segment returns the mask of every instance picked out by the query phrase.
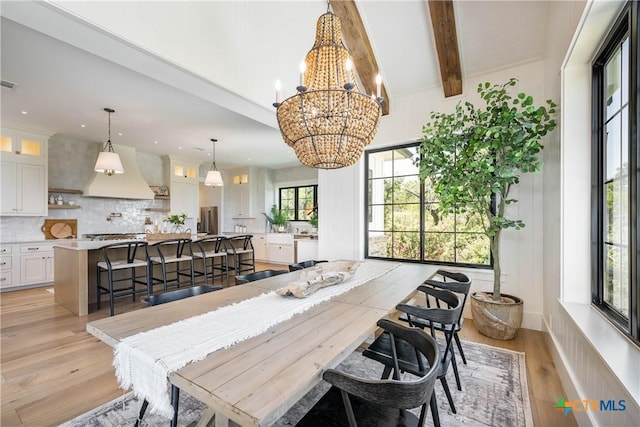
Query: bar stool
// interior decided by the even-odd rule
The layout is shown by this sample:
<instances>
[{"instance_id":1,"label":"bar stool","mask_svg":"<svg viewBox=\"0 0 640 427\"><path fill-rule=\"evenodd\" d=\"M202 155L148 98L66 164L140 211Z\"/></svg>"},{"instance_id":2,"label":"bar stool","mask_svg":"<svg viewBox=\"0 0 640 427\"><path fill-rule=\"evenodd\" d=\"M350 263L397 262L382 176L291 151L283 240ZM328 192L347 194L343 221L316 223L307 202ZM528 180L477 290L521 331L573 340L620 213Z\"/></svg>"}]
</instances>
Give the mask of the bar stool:
<instances>
[{"instance_id":1,"label":"bar stool","mask_svg":"<svg viewBox=\"0 0 640 427\"><path fill-rule=\"evenodd\" d=\"M114 316L114 298L124 296L131 295L134 302L135 300L135 294L146 291L143 289L136 289L136 284L140 284L145 285L147 294L151 293L150 276L148 268L148 244L144 241L129 241L108 244L101 247L102 255L104 260L97 262L97 308L101 309L101 299L102 295L109 294L110 316ZM114 271L128 271L129 275L125 277L114 278ZM107 272L108 288L102 285L102 274L103 270ZM114 284L118 282L124 282L129 281L130 285L124 288L115 288ZM144 268L144 274L138 274L136 269Z\"/></svg>"},{"instance_id":2,"label":"bar stool","mask_svg":"<svg viewBox=\"0 0 640 427\"><path fill-rule=\"evenodd\" d=\"M175 285L179 288L183 283L193 287L195 281L193 256L191 250L191 239L187 238L176 238L159 241L150 245L157 252L157 256L149 256L148 260L150 275L150 282L152 287L157 284L163 284L163 290L167 292L167 287ZM154 267L155 263L161 266L162 277L155 277ZM176 269L169 271L167 266L173 264ZM174 273L175 277L168 280L168 273ZM181 263L188 263L188 267L181 267ZM187 278L181 281L182 276Z\"/></svg>"},{"instance_id":3,"label":"bar stool","mask_svg":"<svg viewBox=\"0 0 640 427\"><path fill-rule=\"evenodd\" d=\"M252 235L240 235L228 238L227 253L232 253L234 262L233 269L235 275L240 275L245 272L255 272L255 265L254 248L252 242Z\"/></svg>"},{"instance_id":4,"label":"bar stool","mask_svg":"<svg viewBox=\"0 0 640 427\"><path fill-rule=\"evenodd\" d=\"M218 236L214 237L208 237L192 242L192 254L194 258L194 273L196 277L204 276L204 282L208 284L208 278L207 271L209 268L212 283L215 283L215 278L219 276L224 283L228 278L228 258L226 250L227 248L227 238L223 236ZM203 271L195 269L195 259L202 259Z\"/></svg>"}]
</instances>

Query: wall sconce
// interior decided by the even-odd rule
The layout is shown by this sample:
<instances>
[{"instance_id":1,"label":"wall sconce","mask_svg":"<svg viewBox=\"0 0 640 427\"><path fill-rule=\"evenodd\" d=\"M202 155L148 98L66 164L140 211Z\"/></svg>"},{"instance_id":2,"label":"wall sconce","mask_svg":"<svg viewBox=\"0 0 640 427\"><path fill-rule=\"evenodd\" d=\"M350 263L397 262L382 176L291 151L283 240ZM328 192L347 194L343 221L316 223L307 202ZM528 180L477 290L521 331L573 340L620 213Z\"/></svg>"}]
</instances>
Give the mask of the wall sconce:
<instances>
[{"instance_id":1,"label":"wall sconce","mask_svg":"<svg viewBox=\"0 0 640 427\"><path fill-rule=\"evenodd\" d=\"M242 174L244 175L238 175L233 177L233 183L236 184L247 184L248 182L248 175L246 174Z\"/></svg>"}]
</instances>

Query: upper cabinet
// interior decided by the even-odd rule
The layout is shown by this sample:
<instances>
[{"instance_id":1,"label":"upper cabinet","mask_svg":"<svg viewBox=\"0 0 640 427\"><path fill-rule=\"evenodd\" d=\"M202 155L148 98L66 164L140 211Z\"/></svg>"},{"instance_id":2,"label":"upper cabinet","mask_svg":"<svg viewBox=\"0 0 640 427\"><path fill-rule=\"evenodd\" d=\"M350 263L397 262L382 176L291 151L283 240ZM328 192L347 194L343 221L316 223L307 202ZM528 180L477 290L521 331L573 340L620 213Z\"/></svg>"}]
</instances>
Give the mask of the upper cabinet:
<instances>
[{"instance_id":1,"label":"upper cabinet","mask_svg":"<svg viewBox=\"0 0 640 427\"><path fill-rule=\"evenodd\" d=\"M31 163L46 164L47 154L47 137L42 135L30 134L23 131L19 131L8 128L3 128L0 137L0 160L5 161L10 161Z\"/></svg>"},{"instance_id":2,"label":"upper cabinet","mask_svg":"<svg viewBox=\"0 0 640 427\"><path fill-rule=\"evenodd\" d=\"M169 173L169 180L170 212L173 214L179 214L186 211L188 218L192 218L197 221L199 214L199 178L198 174L199 168L198 164L180 159L173 156L167 156L165 160L167 161L166 169Z\"/></svg>"},{"instance_id":3,"label":"upper cabinet","mask_svg":"<svg viewBox=\"0 0 640 427\"><path fill-rule=\"evenodd\" d=\"M228 184L224 185L230 185L232 217L234 219L241 219L254 218L257 216L256 211L256 199L257 177L253 167L244 167L231 170L232 181Z\"/></svg>"},{"instance_id":4,"label":"upper cabinet","mask_svg":"<svg viewBox=\"0 0 640 427\"><path fill-rule=\"evenodd\" d=\"M48 212L47 207L48 168L47 163L47 136L7 127L3 127L0 136L0 173L2 181L0 185L1 195L0 215L11 216L46 216Z\"/></svg>"}]
</instances>

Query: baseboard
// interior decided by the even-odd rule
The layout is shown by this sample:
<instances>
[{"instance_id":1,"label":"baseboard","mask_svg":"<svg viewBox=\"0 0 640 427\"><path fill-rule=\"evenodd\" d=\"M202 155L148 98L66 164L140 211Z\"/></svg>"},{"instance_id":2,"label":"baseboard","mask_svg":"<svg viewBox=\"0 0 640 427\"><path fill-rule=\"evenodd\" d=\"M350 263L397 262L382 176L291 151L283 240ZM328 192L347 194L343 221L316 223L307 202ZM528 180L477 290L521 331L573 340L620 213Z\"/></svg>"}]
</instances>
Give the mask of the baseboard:
<instances>
[{"instance_id":1,"label":"baseboard","mask_svg":"<svg viewBox=\"0 0 640 427\"><path fill-rule=\"evenodd\" d=\"M571 401L582 399L583 393L578 390L573 380L576 376L570 367L564 353L560 348L554 335L546 319L542 318L543 325L548 347L557 372L565 392L567 396L559 396ZM596 425L591 417L591 413L586 411L578 412L574 411L574 415L579 426L592 426Z\"/></svg>"}]
</instances>

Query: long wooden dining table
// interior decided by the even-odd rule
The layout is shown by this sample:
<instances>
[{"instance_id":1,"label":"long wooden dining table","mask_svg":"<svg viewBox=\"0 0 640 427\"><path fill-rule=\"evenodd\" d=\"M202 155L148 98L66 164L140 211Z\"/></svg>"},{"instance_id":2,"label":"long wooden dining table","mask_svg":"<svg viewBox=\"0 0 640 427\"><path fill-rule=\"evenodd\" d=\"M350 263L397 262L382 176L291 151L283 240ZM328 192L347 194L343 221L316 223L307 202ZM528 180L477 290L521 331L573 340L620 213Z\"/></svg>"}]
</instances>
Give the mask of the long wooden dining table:
<instances>
[{"instance_id":1,"label":"long wooden dining table","mask_svg":"<svg viewBox=\"0 0 640 427\"><path fill-rule=\"evenodd\" d=\"M418 286L435 273L437 267L422 264L406 263L393 263L393 268L380 276L316 306L270 328L266 332L210 354L206 357L169 374L168 382L209 406L198 425L205 425L214 413L216 427L227 426L230 419L242 426L270 426L319 382L323 371L336 366L376 331L377 321L393 312L397 304L407 301L414 295ZM87 331L113 347L126 337L195 316L278 289L297 278L300 272L293 272L229 288L88 323ZM389 263L388 261L366 260L358 269L366 269L374 263Z\"/></svg>"}]
</instances>

